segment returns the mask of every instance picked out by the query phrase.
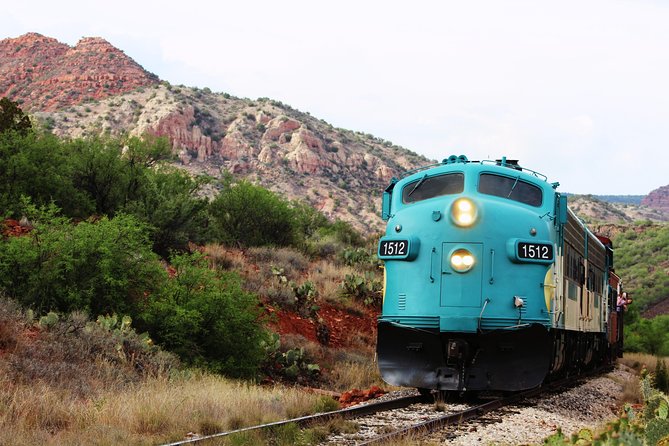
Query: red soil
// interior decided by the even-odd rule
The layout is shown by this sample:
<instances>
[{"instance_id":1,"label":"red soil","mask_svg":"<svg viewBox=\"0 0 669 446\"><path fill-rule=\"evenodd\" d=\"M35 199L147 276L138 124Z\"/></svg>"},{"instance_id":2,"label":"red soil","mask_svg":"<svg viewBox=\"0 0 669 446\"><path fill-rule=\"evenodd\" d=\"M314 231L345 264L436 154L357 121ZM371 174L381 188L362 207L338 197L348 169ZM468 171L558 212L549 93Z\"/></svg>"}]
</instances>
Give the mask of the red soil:
<instances>
[{"instance_id":1,"label":"red soil","mask_svg":"<svg viewBox=\"0 0 669 446\"><path fill-rule=\"evenodd\" d=\"M327 347L338 348L344 348L354 346L357 340L373 340L376 336L376 324L377 312L373 309L362 315L355 315L326 303L321 303L316 318L322 320L330 333ZM270 312L276 315L276 321L272 324L274 329L281 335L292 334L298 334L313 342L319 343L317 332L317 324L314 320L303 317L297 314L281 310L269 309Z\"/></svg>"},{"instance_id":2,"label":"red soil","mask_svg":"<svg viewBox=\"0 0 669 446\"><path fill-rule=\"evenodd\" d=\"M11 219L7 219L0 223L0 232L3 237L7 237L20 236L28 233L32 229L28 226L21 225L19 221Z\"/></svg>"}]
</instances>

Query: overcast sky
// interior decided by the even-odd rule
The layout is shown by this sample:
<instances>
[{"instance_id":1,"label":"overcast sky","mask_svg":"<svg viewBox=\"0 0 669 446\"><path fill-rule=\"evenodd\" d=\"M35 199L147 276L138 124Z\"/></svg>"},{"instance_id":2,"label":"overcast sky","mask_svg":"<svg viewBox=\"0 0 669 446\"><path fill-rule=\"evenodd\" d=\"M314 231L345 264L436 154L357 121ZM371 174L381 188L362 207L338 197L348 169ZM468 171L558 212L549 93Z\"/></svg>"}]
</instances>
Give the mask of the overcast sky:
<instances>
[{"instance_id":1,"label":"overcast sky","mask_svg":"<svg viewBox=\"0 0 669 446\"><path fill-rule=\"evenodd\" d=\"M240 97L276 99L339 127L370 133L437 160L453 154L465 154L471 159L513 158L561 183L559 190L577 193L641 195L669 183L669 2L645 0L479 1L388 1L340 0L328 3L310 0L167 1L117 0L112 2L36 0L0 3L0 39L35 31L73 46L83 36L103 36L145 68L171 83L208 88Z\"/></svg>"}]
</instances>

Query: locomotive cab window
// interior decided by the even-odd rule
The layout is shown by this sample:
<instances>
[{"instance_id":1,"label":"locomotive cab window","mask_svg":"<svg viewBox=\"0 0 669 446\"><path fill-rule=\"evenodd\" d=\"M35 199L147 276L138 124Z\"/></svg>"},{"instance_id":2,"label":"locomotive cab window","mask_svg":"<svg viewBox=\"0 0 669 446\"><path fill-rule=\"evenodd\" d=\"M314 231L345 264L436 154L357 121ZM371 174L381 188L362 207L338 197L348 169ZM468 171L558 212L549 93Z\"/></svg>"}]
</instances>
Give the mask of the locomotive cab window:
<instances>
[{"instance_id":1,"label":"locomotive cab window","mask_svg":"<svg viewBox=\"0 0 669 446\"><path fill-rule=\"evenodd\" d=\"M464 189L464 173L453 173L429 177L426 175L405 185L402 191L402 203L412 203L444 195L457 194L461 193Z\"/></svg>"},{"instance_id":2,"label":"locomotive cab window","mask_svg":"<svg viewBox=\"0 0 669 446\"><path fill-rule=\"evenodd\" d=\"M509 177L492 174L484 173L480 175L478 189L479 193L501 197L537 207L541 206L543 199L543 194L541 188L515 177Z\"/></svg>"}]
</instances>

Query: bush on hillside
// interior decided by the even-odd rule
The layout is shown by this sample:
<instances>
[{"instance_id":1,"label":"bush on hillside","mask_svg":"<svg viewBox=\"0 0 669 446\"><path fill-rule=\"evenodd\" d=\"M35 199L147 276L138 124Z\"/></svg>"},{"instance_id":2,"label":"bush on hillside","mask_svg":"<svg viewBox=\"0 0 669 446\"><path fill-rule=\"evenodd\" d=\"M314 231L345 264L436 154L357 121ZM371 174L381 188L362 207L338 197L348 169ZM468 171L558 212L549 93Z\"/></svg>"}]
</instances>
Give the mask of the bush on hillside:
<instances>
[{"instance_id":1,"label":"bush on hillside","mask_svg":"<svg viewBox=\"0 0 669 446\"><path fill-rule=\"evenodd\" d=\"M142 199L149 169L161 160L169 158L171 150L167 139L148 137L144 140L134 137L126 139L103 137L73 140L66 145L71 157L73 181L77 189L85 192L94 201L96 214L112 216L133 201Z\"/></svg>"},{"instance_id":2,"label":"bush on hillside","mask_svg":"<svg viewBox=\"0 0 669 446\"><path fill-rule=\"evenodd\" d=\"M669 296L669 277L668 273L669 257L669 225L645 225L645 229L641 232L631 228L614 237L616 273L625 280L626 289L634 298L634 306L643 308Z\"/></svg>"},{"instance_id":3,"label":"bush on hillside","mask_svg":"<svg viewBox=\"0 0 669 446\"><path fill-rule=\"evenodd\" d=\"M210 210L212 221L213 236L220 242L230 245L237 244L246 247L270 245L281 246L295 245L298 241L298 226L295 214L289 203L270 191L243 180L233 185L228 183L218 196L214 199L210 206Z\"/></svg>"},{"instance_id":4,"label":"bush on hillside","mask_svg":"<svg viewBox=\"0 0 669 446\"><path fill-rule=\"evenodd\" d=\"M65 214L74 217L86 217L94 211L94 203L86 193L76 187L72 179L73 173L72 157L63 143L53 135L47 134L6 132L0 134L0 211L7 216L21 218L21 196L29 196L35 205L47 205L53 201Z\"/></svg>"},{"instance_id":5,"label":"bush on hillside","mask_svg":"<svg viewBox=\"0 0 669 446\"><path fill-rule=\"evenodd\" d=\"M114 317L100 318L92 322L84 313L76 312L64 315L50 312L49 323L38 323L29 312L22 311L13 300L0 296L0 340L0 349L5 349L0 371L15 383L33 384L38 381L54 387L65 388L78 396L90 397L100 390L124 386L130 382L137 382L146 377L166 375L180 365L175 356L165 352L152 345L146 336L138 335L131 326L129 318L114 321Z\"/></svg>"},{"instance_id":6,"label":"bush on hillside","mask_svg":"<svg viewBox=\"0 0 669 446\"><path fill-rule=\"evenodd\" d=\"M90 220L74 224L60 216L55 206L38 208L25 201L24 211L32 223L33 229L28 235L6 239L0 251L0 287L11 297L40 313L51 311L67 312L77 310L83 310L95 315L109 313L133 314L137 303L154 290L164 279L165 273L151 247L146 226L132 216L120 214L113 218L102 217L98 221Z\"/></svg>"},{"instance_id":7,"label":"bush on hillside","mask_svg":"<svg viewBox=\"0 0 669 446\"><path fill-rule=\"evenodd\" d=\"M139 325L150 332L156 342L177 354L189 364L203 366L230 376L249 377L255 374L264 356L262 342L267 335L262 325L259 303L255 296L242 290L240 276L231 272L217 272L208 268L206 260L200 253L189 255L177 255L171 259L175 273L146 305L138 320Z\"/></svg>"},{"instance_id":8,"label":"bush on hillside","mask_svg":"<svg viewBox=\"0 0 669 446\"><path fill-rule=\"evenodd\" d=\"M639 318L630 323L626 323L625 328L624 344L625 351L632 352L642 352L660 356L669 356L669 315L663 315L650 319Z\"/></svg>"},{"instance_id":9,"label":"bush on hillside","mask_svg":"<svg viewBox=\"0 0 669 446\"><path fill-rule=\"evenodd\" d=\"M194 179L188 173L174 168L147 171L139 198L128 203L122 210L135 216L150 225L154 251L166 259L172 250L182 251L186 250L189 242L197 243L206 240L209 235L205 233L206 223L206 212L208 204L206 199L197 197L196 193L205 182L203 178Z\"/></svg>"}]
</instances>

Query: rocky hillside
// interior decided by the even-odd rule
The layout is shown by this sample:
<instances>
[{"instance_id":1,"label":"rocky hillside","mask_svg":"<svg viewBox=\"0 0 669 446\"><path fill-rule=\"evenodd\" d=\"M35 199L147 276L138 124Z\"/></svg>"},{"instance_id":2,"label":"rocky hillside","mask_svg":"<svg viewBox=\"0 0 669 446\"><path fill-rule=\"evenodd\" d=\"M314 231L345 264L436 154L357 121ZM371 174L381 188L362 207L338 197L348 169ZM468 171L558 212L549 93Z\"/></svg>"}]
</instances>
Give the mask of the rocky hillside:
<instances>
[{"instance_id":1,"label":"rocky hillside","mask_svg":"<svg viewBox=\"0 0 669 446\"><path fill-rule=\"evenodd\" d=\"M159 82L157 76L149 73L122 52L101 38L83 38L73 47L36 33L30 33L19 37L0 40L0 97L5 96L20 103L25 112L50 111L74 104L109 97L130 91L138 87L152 85Z\"/></svg>"},{"instance_id":2,"label":"rocky hillside","mask_svg":"<svg viewBox=\"0 0 669 446\"><path fill-rule=\"evenodd\" d=\"M665 221L669 220L669 214L653 208L643 205L636 205L618 202L609 202L601 200L591 195L574 195L570 194L568 199L569 207L583 220L588 223L599 224L620 224L627 225L641 220L660 221Z\"/></svg>"},{"instance_id":3,"label":"rocky hillside","mask_svg":"<svg viewBox=\"0 0 669 446\"><path fill-rule=\"evenodd\" d=\"M277 102L262 98L257 100L241 99L196 88L176 87L163 83L99 101L68 107L57 111L35 113L56 134L75 137L105 133L115 134L126 132L136 135L147 133L168 136L181 164L191 172L219 177L226 171L251 180L292 199L305 200L328 216L348 220L360 229L381 230L380 209L380 194L392 177L409 168L428 163L427 159L369 135L336 128L329 124Z\"/></svg>"},{"instance_id":4,"label":"rocky hillside","mask_svg":"<svg viewBox=\"0 0 669 446\"><path fill-rule=\"evenodd\" d=\"M289 198L305 200L329 216L348 220L358 228L372 232L383 228L379 217L380 195L390 179L404 170L429 163L427 159L371 135L340 129L279 102L264 98L254 100L238 98L204 89L175 86L159 80L101 38L84 38L73 48L38 34L28 34L17 38L0 41L0 94L19 101L57 135L73 137L90 135L127 133L137 135L148 133L168 136L181 163L193 173L204 173L217 177L226 170L261 184Z\"/></svg>"},{"instance_id":5,"label":"rocky hillside","mask_svg":"<svg viewBox=\"0 0 669 446\"><path fill-rule=\"evenodd\" d=\"M669 185L658 188L652 191L642 200L642 204L651 208L656 209L665 213L665 214L669 214Z\"/></svg>"}]
</instances>

